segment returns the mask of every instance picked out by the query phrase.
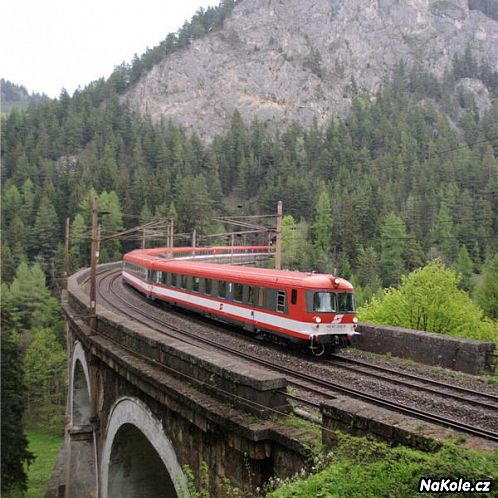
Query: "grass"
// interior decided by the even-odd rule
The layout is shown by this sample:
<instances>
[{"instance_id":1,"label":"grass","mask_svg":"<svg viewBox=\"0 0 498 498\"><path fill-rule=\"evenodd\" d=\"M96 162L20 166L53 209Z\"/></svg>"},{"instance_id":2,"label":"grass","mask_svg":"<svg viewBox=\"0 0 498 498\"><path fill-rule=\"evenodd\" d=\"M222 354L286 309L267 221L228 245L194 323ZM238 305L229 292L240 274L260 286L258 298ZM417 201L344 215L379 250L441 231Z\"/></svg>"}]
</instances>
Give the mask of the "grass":
<instances>
[{"instance_id":1,"label":"grass","mask_svg":"<svg viewBox=\"0 0 498 498\"><path fill-rule=\"evenodd\" d=\"M36 460L28 467L28 490L24 498L40 498L44 496L46 488L50 479L55 463L63 441L63 436L48 433L33 429L25 431L29 441L29 448L36 456Z\"/></svg>"}]
</instances>

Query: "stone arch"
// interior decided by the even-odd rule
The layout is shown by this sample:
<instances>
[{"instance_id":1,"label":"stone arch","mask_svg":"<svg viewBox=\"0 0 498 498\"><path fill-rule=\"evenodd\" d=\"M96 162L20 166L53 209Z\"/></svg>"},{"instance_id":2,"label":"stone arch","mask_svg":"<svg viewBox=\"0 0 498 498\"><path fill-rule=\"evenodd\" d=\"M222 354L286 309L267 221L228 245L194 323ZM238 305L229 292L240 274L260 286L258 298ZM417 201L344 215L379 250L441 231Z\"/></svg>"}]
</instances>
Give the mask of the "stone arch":
<instances>
[{"instance_id":1,"label":"stone arch","mask_svg":"<svg viewBox=\"0 0 498 498\"><path fill-rule=\"evenodd\" d=\"M138 496L142 498L163 498L188 497L187 479L180 466L171 442L164 432L161 422L157 419L143 402L134 398L125 397L118 400L112 408L108 419L106 436L101 459L101 498L130 498Z\"/></svg>"},{"instance_id":2,"label":"stone arch","mask_svg":"<svg viewBox=\"0 0 498 498\"><path fill-rule=\"evenodd\" d=\"M80 342L76 341L74 345L71 361L68 408L70 421L66 435L65 445L66 459L65 466L66 496L96 496L98 485L96 438L94 428L91 422L92 412L92 391L88 364L84 350Z\"/></svg>"},{"instance_id":3,"label":"stone arch","mask_svg":"<svg viewBox=\"0 0 498 498\"><path fill-rule=\"evenodd\" d=\"M70 421L72 426L81 426L90 424L91 412L91 396L89 371L84 351L81 344L78 340L74 346L72 358L70 393Z\"/></svg>"}]
</instances>

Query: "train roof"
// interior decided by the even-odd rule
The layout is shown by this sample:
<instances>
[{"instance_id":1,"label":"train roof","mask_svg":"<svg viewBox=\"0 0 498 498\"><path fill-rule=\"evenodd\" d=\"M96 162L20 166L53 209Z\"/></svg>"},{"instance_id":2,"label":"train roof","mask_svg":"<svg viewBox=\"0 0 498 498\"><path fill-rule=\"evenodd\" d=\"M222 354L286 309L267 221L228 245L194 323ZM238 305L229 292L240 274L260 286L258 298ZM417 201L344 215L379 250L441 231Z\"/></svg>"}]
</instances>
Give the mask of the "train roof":
<instances>
[{"instance_id":1,"label":"train roof","mask_svg":"<svg viewBox=\"0 0 498 498\"><path fill-rule=\"evenodd\" d=\"M349 291L353 291L353 287L347 280L328 274L259 268L226 264L220 264L200 262L193 259L187 260L161 257L165 252L165 248L149 250L136 250L124 256L125 260L138 264L145 264L155 270L177 273L183 273L195 276L216 279L224 279L235 282L242 281L251 283L255 285L283 285L295 287Z\"/></svg>"}]
</instances>

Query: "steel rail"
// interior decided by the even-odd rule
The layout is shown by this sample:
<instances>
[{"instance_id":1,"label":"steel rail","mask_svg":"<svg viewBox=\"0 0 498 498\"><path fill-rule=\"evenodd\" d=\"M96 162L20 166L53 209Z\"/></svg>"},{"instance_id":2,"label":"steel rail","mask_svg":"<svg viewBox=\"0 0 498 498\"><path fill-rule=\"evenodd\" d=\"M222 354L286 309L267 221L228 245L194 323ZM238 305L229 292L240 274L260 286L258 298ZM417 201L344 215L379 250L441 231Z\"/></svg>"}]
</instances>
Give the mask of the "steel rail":
<instances>
[{"instance_id":1,"label":"steel rail","mask_svg":"<svg viewBox=\"0 0 498 498\"><path fill-rule=\"evenodd\" d=\"M137 313L148 320L161 326L161 329L151 327L155 330L185 342L193 343L164 331L165 328L194 340L194 345L199 346L200 342L207 345L281 373L285 374L289 378L307 382L328 390L330 393L314 390L324 396L331 396L331 392L339 393L400 413L467 433L479 437L498 442L498 432L475 427L468 424L450 419L436 414L411 407L373 395L367 394L356 389L333 382L317 378L282 365L278 365L271 361L256 357L192 333L149 315L141 308L131 304L114 292L113 286L120 276L118 269L108 273L116 273L109 284L108 291L128 308L132 309L135 313L130 313L118 307L107 299L102 293L100 297L110 304L114 308L137 321Z\"/></svg>"},{"instance_id":2,"label":"steel rail","mask_svg":"<svg viewBox=\"0 0 498 498\"><path fill-rule=\"evenodd\" d=\"M376 365L360 360L349 358L339 354L332 355L334 361L324 362L338 368L342 368L353 372L360 373L389 382L398 383L435 394L440 395L460 401L464 401L470 404L481 406L485 408L498 410L498 396L489 393L481 392L476 392L470 389L452 384L431 379L407 372L398 371L387 367ZM389 375L403 377L410 380L400 381L396 379L391 379L381 374L366 371L362 369L370 369L379 371ZM460 395L447 392L448 389L461 393ZM430 386L417 384L417 382L424 384L430 384ZM481 401L474 398L480 398L488 401ZM361 368L355 368L350 365L356 365ZM442 391L433 387L437 387L447 391Z\"/></svg>"}]
</instances>

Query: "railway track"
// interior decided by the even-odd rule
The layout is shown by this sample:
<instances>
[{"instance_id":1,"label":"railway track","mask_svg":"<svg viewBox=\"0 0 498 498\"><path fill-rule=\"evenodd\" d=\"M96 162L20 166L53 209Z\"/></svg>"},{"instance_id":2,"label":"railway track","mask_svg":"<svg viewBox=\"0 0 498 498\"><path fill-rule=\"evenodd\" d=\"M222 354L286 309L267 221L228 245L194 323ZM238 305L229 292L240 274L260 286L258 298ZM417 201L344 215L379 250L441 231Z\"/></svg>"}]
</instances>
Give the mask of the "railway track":
<instances>
[{"instance_id":1,"label":"railway track","mask_svg":"<svg viewBox=\"0 0 498 498\"><path fill-rule=\"evenodd\" d=\"M420 390L454 399L460 402L466 402L474 406L496 409L498 414L498 396L487 393L477 393L473 390L452 384L393 369L387 367L376 365L360 360L346 357L339 354L335 354L332 361L326 361L335 367L367 375L385 381L395 383L402 383L407 386Z\"/></svg>"},{"instance_id":2,"label":"railway track","mask_svg":"<svg viewBox=\"0 0 498 498\"><path fill-rule=\"evenodd\" d=\"M151 328L176 339L198 347L213 348L280 373L284 375L290 384L300 389L313 392L324 398L333 398L339 393L416 418L493 441L498 442L498 432L473 426L469 424L380 397L349 386L314 376L238 350L171 324L144 311L142 306L136 306L125 299L114 289L121 276L119 270L109 270L101 273L98 282L99 299L118 312L136 321L142 316ZM493 411L497 406L497 396L484 394L483 399L476 399L477 394L470 390L409 374L403 375L383 367L373 367L357 360L350 360L338 355L339 367L353 369L358 372L358 368L376 370L383 373L374 373L377 377L386 380L385 375L396 375L405 379L396 380L392 376L389 382L401 383L413 389L425 390L440 396L447 396L447 393L437 389L436 385L441 389L455 389L448 396L460 402L475 404ZM294 399L319 408L319 402L311 402L296 396L289 396ZM119 301L118 306L113 300Z\"/></svg>"}]
</instances>

